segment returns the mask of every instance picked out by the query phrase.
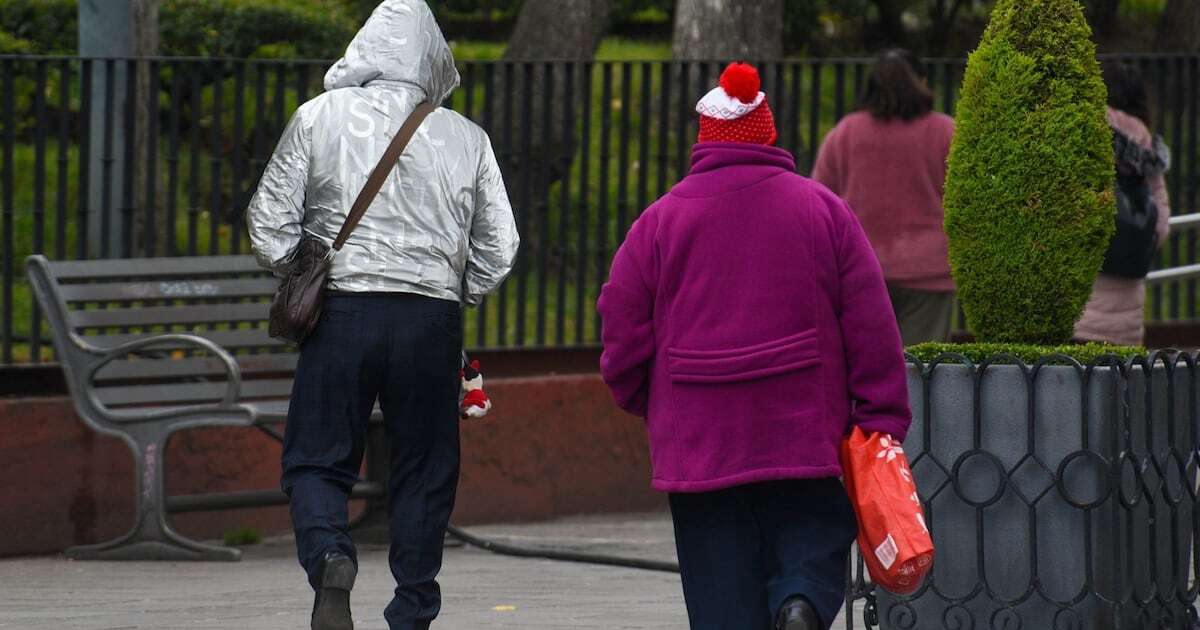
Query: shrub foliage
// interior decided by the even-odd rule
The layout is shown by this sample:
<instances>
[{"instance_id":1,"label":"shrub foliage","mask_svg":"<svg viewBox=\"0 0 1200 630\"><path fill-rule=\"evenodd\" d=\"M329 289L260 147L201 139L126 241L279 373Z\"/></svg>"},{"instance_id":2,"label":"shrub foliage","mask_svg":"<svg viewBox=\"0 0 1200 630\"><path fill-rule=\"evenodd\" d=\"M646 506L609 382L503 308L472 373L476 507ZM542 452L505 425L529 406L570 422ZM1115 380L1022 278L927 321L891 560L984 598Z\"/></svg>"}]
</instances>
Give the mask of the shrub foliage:
<instances>
[{"instance_id":1,"label":"shrub foliage","mask_svg":"<svg viewBox=\"0 0 1200 630\"><path fill-rule=\"evenodd\" d=\"M301 57L331 59L339 57L359 26L357 16L343 5L322 0L162 0L159 17L161 54L171 56L256 57ZM0 53L76 54L78 39L78 0L0 0Z\"/></svg>"},{"instance_id":2,"label":"shrub foliage","mask_svg":"<svg viewBox=\"0 0 1200 630\"><path fill-rule=\"evenodd\" d=\"M1088 297L1114 227L1113 161L1111 135L1105 119L1106 94L1089 28L1078 0L999 0L979 48L970 57L957 114L958 126L950 156L945 202L951 264L970 330L983 342L1054 344L1068 342Z\"/></svg>"},{"instance_id":3,"label":"shrub foliage","mask_svg":"<svg viewBox=\"0 0 1200 630\"><path fill-rule=\"evenodd\" d=\"M1049 355L1061 355L1075 360L1084 365L1092 364L1103 357L1115 356L1122 360L1148 354L1144 347L1118 346L1099 343L1073 344L1057 346L1028 345L1024 344L976 343L957 344L941 343L923 343L907 348L907 353L926 364L944 356L963 356L975 363L989 362L1012 363L1012 357L1031 365Z\"/></svg>"}]
</instances>

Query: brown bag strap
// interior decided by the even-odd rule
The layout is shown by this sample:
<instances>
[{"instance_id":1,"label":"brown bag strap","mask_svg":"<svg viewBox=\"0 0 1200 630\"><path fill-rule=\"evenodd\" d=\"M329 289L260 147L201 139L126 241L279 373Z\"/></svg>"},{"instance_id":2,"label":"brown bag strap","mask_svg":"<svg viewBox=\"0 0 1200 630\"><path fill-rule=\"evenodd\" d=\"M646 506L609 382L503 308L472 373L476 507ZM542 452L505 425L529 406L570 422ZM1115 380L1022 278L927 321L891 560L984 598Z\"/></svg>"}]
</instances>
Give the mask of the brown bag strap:
<instances>
[{"instance_id":1,"label":"brown bag strap","mask_svg":"<svg viewBox=\"0 0 1200 630\"><path fill-rule=\"evenodd\" d=\"M426 117L436 109L433 105L423 101L411 114L394 137L357 197L332 247L334 251L339 251L356 227L379 192L395 164Z\"/></svg>"}]
</instances>

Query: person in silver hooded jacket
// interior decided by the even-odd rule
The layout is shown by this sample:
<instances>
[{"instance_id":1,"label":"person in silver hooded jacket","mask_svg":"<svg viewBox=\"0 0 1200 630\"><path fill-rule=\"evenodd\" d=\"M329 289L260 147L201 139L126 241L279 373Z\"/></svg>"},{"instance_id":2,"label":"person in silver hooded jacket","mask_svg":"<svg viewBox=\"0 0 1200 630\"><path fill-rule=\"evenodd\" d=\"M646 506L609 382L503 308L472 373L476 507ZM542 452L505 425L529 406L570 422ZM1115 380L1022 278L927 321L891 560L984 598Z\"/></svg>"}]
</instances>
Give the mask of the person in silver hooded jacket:
<instances>
[{"instance_id":1,"label":"person in silver hooded jacket","mask_svg":"<svg viewBox=\"0 0 1200 630\"><path fill-rule=\"evenodd\" d=\"M499 286L512 268L519 240L512 211L488 135L467 118L440 108L424 121L355 231L333 260L328 298L319 324L302 346L285 434L282 486L289 496L299 558L316 593L312 621L314 630L352 629L348 597L357 569L356 549L348 534L347 500L361 465L366 425L378 399L391 443L390 513L392 542L389 562L398 587L385 615L391 630L427 628L440 609L439 573L444 534L453 505L459 466L458 406L462 304L473 305ZM332 244L354 200L395 133L421 101L439 106L460 83L451 51L424 0L384 0L325 77L325 92L300 107L283 133L246 214L253 251L263 266L278 271L285 267L304 233Z\"/></svg>"}]
</instances>

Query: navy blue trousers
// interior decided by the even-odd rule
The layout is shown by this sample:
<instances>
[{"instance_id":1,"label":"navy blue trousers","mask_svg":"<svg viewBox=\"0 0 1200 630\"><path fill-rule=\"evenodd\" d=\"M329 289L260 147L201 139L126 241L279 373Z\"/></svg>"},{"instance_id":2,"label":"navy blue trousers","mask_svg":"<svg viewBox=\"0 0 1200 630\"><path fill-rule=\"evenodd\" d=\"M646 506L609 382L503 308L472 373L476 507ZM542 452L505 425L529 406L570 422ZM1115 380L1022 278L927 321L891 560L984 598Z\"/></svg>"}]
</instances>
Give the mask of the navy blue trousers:
<instances>
[{"instance_id":1,"label":"navy blue trousers","mask_svg":"<svg viewBox=\"0 0 1200 630\"><path fill-rule=\"evenodd\" d=\"M454 505L460 460L458 401L462 338L460 308L457 303L412 295L331 294L315 332L302 345L286 426L282 463L282 487L289 497L299 559L315 589L320 562L327 552L339 551L357 561L356 550L348 532L348 496L360 472L368 421L377 399L384 415L391 451L389 495L390 503L390 568L398 586L385 614L391 630L426 629L440 611L441 597L436 578L442 564L443 536Z\"/></svg>"},{"instance_id":2,"label":"navy blue trousers","mask_svg":"<svg viewBox=\"0 0 1200 630\"><path fill-rule=\"evenodd\" d=\"M770 630L778 610L788 598L799 595L809 600L827 630L844 603L849 550L857 534L857 521L842 483L832 479L775 481L745 485L715 492L670 494L670 500L685 599L692 630Z\"/></svg>"}]
</instances>

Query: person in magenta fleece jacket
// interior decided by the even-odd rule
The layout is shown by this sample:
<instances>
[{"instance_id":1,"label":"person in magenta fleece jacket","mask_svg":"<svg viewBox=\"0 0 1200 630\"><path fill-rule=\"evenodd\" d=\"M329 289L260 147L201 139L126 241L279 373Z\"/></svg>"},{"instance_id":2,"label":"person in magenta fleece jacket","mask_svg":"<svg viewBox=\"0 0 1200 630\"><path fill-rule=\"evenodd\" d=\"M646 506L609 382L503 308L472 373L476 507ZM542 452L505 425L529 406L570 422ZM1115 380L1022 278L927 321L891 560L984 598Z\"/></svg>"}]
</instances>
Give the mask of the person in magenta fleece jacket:
<instances>
[{"instance_id":1,"label":"person in magenta fleece jacket","mask_svg":"<svg viewBox=\"0 0 1200 630\"><path fill-rule=\"evenodd\" d=\"M851 204L880 260L905 344L950 340L955 290L948 259L948 239L944 229L943 196L949 152L956 124L951 117L932 111L934 100L920 63L908 50L896 49L883 52L872 67L859 110L844 117L823 141L811 176Z\"/></svg>"},{"instance_id":2,"label":"person in magenta fleece jacket","mask_svg":"<svg viewBox=\"0 0 1200 630\"><path fill-rule=\"evenodd\" d=\"M901 341L881 269L860 224L846 203L821 185L796 174L793 156L773 145L777 134L755 70L735 63L722 76L720 85L700 101L700 142L693 148L691 173L639 217L617 253L597 306L603 321L601 371L620 407L647 420L655 489L669 492L685 596L692 629L744 630L829 628L843 603L845 563L858 526L840 477L839 448L852 426L904 438L911 419Z\"/></svg>"}]
</instances>

